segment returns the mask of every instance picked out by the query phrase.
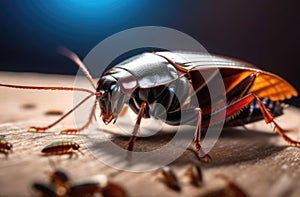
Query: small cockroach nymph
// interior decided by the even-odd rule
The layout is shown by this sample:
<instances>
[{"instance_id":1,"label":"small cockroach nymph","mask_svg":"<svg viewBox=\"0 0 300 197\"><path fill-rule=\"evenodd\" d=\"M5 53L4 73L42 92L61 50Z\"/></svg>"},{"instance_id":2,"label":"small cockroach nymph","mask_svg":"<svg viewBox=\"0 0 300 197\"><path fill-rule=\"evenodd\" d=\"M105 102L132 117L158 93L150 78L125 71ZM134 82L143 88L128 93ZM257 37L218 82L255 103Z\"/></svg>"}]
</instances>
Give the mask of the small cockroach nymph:
<instances>
[{"instance_id":1,"label":"small cockroach nymph","mask_svg":"<svg viewBox=\"0 0 300 197\"><path fill-rule=\"evenodd\" d=\"M3 136L0 136L0 152L1 152L7 155L10 153L13 153L13 147L12 143L8 142L5 138L5 135L1 135Z\"/></svg>"},{"instance_id":2,"label":"small cockroach nymph","mask_svg":"<svg viewBox=\"0 0 300 197\"><path fill-rule=\"evenodd\" d=\"M295 88L282 78L270 72L264 71L253 65L236 59L200 53L182 52L159 52L143 53L126 60L116 65L104 72L96 85L84 65L76 55L65 49L59 51L76 63L86 76L95 91L82 88L68 87L37 87L21 85L13 85L1 83L0 86L14 88L44 90L75 91L84 92L88 95L72 109L52 124L44 127L30 127L28 131L39 132L44 132L58 123L89 99L94 97L95 101L86 123L76 129L64 129L61 133L75 133L86 129L91 123L98 103L101 111L100 116L105 124L114 123L124 107L125 103L129 103L129 107L138 115L127 148L132 152L142 118L154 117L170 125L178 125L183 124L196 125L193 143L201 158L209 160L202 149L200 142L206 128L210 125L216 125L224 119L219 116L225 113L225 126L233 126L244 125L251 122L264 119L266 123L272 123L276 131L288 144L300 147L300 142L291 139L285 134L286 130L279 126L273 118L283 113L281 102L298 94ZM209 90L206 80L202 77L201 72L214 73L217 68L226 92L220 90L220 94L225 95L227 100L214 111L211 106L212 101L220 98L210 98ZM190 103L191 91L195 93L198 104ZM193 113L184 119L182 124L181 112ZM165 113L161 114L159 106L165 106ZM209 79L214 82L216 76L212 74ZM175 94L180 90L180 95Z\"/></svg>"},{"instance_id":3,"label":"small cockroach nymph","mask_svg":"<svg viewBox=\"0 0 300 197\"><path fill-rule=\"evenodd\" d=\"M63 115L63 112L61 110L57 110L53 109L54 110L48 110L43 114L49 116L54 116Z\"/></svg>"},{"instance_id":4,"label":"small cockroach nymph","mask_svg":"<svg viewBox=\"0 0 300 197\"><path fill-rule=\"evenodd\" d=\"M44 147L44 148L40 151L46 155L55 155L68 154L72 154L77 152L77 151L83 154L80 150L80 145L74 142L70 141L55 141L57 142L53 142Z\"/></svg>"},{"instance_id":5,"label":"small cockroach nymph","mask_svg":"<svg viewBox=\"0 0 300 197\"><path fill-rule=\"evenodd\" d=\"M164 183L170 188L178 192L182 191L181 190L181 186L179 181L176 175L172 169L171 167L167 166L164 167L160 169L160 170L162 177L159 179Z\"/></svg>"},{"instance_id":6,"label":"small cockroach nymph","mask_svg":"<svg viewBox=\"0 0 300 197\"><path fill-rule=\"evenodd\" d=\"M224 197L222 196L231 197L246 197L248 196L244 190L239 186L228 178L226 176L222 175L217 175L217 176L225 181L225 185L222 187L218 189L212 191L208 191L205 193L199 196L204 197Z\"/></svg>"},{"instance_id":7,"label":"small cockroach nymph","mask_svg":"<svg viewBox=\"0 0 300 197\"><path fill-rule=\"evenodd\" d=\"M188 176L189 180L189 182L193 185L197 187L199 187L203 185L203 176L202 171L199 165L193 164L191 164L188 168L185 174Z\"/></svg>"}]
</instances>

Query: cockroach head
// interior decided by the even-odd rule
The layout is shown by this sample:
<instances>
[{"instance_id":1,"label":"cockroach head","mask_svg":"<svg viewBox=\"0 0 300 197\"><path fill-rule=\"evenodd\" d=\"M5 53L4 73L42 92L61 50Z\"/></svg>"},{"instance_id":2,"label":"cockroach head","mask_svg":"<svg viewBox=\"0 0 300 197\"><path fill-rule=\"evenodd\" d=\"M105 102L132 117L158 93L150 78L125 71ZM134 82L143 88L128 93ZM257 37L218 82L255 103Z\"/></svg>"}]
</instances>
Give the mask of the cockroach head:
<instances>
[{"instance_id":1,"label":"cockroach head","mask_svg":"<svg viewBox=\"0 0 300 197\"><path fill-rule=\"evenodd\" d=\"M6 147L6 150L12 151L13 145L11 143L7 143L5 149Z\"/></svg>"},{"instance_id":2,"label":"cockroach head","mask_svg":"<svg viewBox=\"0 0 300 197\"><path fill-rule=\"evenodd\" d=\"M100 78L98 82L96 91L100 93L100 96L97 97L99 104L101 112L100 116L105 124L109 124L112 120L116 119L122 108L124 104L125 95L121 92L117 79L116 79L110 75L105 75Z\"/></svg>"}]
</instances>

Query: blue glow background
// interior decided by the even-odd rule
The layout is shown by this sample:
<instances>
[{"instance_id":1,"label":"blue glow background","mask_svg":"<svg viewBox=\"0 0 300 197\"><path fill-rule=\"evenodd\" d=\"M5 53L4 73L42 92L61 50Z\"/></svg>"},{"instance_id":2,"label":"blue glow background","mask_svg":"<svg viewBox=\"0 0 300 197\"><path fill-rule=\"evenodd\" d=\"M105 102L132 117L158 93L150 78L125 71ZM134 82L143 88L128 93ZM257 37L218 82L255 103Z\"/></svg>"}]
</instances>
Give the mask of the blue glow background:
<instances>
[{"instance_id":1,"label":"blue glow background","mask_svg":"<svg viewBox=\"0 0 300 197\"><path fill-rule=\"evenodd\" d=\"M82 58L99 42L109 36L120 31L133 27L150 25L170 27L183 32L195 38L210 52L235 57L246 60L255 64L266 70L271 71L287 79L300 90L300 84L298 68L299 64L298 56L300 43L300 18L298 1L292 0L285 2L278 0L257 0L251 1L241 0L237 1L231 0L222 1L214 0L207 1L177 0L163 1L157 0L37 0L1 0L0 7L0 70L67 74L75 74L77 69L69 60L56 53L56 47L65 46L78 54ZM292 104L300 106L300 98L292 100Z\"/></svg>"}]
</instances>

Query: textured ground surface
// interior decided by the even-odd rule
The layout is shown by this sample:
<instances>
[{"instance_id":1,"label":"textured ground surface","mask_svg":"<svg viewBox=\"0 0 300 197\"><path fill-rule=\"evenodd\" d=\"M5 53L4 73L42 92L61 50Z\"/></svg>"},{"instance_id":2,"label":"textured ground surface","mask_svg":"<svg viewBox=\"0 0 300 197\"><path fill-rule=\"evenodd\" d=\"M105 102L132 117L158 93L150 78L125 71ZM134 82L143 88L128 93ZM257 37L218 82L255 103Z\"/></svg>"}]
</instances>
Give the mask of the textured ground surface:
<instances>
[{"instance_id":1,"label":"textured ground surface","mask_svg":"<svg viewBox=\"0 0 300 197\"><path fill-rule=\"evenodd\" d=\"M34 125L41 126L46 125L57 119L58 115L45 115L50 110L60 110L65 112L72 107L73 93L39 91L17 90L5 88L0 88L0 135L6 135L6 139L14 145L14 151L7 159L4 154L0 154L0 196L31 196L35 193L31 190L31 184L36 181L48 181L47 173L52 172L54 167L49 163L54 163L56 167L65 169L75 181L83 180L95 175L102 174L109 176L111 180L121 185L127 192L129 196L198 196L215 189L224 186L224 181L216 175L224 175L238 185L250 196L298 196L300 189L300 149L288 146L276 133L272 132L272 127L261 122L247 126L247 131L243 128L227 129L223 131L216 145L210 153L213 159L209 164L200 163L191 151L184 152L180 157L170 164L179 178L182 186L181 192L177 192L166 187L158 178L158 173L154 171L136 173L119 171L98 161L92 151L86 147L84 142L92 136L86 132L79 135L60 135L59 131L63 128L73 126L74 118L71 116L46 133L35 133L27 132L28 127ZM65 76L30 74L0 73L0 83L7 83L33 85L64 86L73 86L74 77ZM81 144L84 155L79 155L70 159L68 155L46 157L41 155L40 151L47 144L59 140L73 140ZM173 137L173 133L163 132L152 137L137 140L136 151L153 150L166 143ZM201 165L204 176L204 187L195 187L188 183L187 178L184 174L191 162ZM285 112L284 116L277 118L278 123L286 128L300 128L300 110L290 106ZM113 134L112 140L117 144L123 146L127 143L128 138ZM292 132L287 134L294 139L300 140L300 132ZM116 155L109 155L115 158L117 162L123 162L122 156ZM106 125L105 130L110 132L110 127ZM106 155L111 153L107 151Z\"/></svg>"}]
</instances>

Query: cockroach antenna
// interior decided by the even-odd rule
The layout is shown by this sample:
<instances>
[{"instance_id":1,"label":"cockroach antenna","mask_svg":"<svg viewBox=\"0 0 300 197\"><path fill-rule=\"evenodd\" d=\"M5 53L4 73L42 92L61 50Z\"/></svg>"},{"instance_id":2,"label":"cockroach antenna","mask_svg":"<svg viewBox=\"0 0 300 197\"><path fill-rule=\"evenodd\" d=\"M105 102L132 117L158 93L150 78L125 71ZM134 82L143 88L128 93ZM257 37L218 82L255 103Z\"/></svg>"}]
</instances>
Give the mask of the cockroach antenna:
<instances>
[{"instance_id":1,"label":"cockroach antenna","mask_svg":"<svg viewBox=\"0 0 300 197\"><path fill-rule=\"evenodd\" d=\"M96 90L96 87L92 77L86 67L77 55L71 51L63 47L60 47L57 49L58 53L59 53L63 55L73 61L79 68L84 74L89 81L93 88Z\"/></svg>"}]
</instances>

